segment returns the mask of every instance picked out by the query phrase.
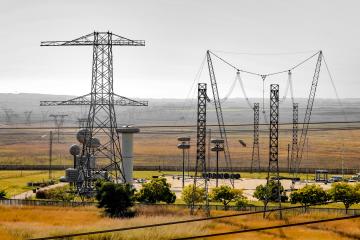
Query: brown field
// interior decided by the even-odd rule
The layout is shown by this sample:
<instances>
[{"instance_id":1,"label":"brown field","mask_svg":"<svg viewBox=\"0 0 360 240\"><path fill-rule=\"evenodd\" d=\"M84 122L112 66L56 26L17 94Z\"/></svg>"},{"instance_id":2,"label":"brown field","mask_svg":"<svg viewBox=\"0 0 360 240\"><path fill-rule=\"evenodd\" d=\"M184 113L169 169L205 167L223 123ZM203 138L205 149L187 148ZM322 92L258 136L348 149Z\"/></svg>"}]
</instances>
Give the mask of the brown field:
<instances>
[{"instance_id":1,"label":"brown field","mask_svg":"<svg viewBox=\"0 0 360 240\"><path fill-rule=\"evenodd\" d=\"M328 130L326 131L309 131L308 143L305 147L303 156L302 167L329 168L334 168L341 169L343 160L343 168L355 168L360 169L360 130ZM181 166L182 154L176 147L177 143L176 137L180 135L190 135L192 138L191 146L195 146L195 136L192 129L149 129L142 129L142 133L135 136L135 164L143 166ZM11 164L44 165L49 164L49 144L48 135L50 130L10 130L0 129L0 164ZM237 166L246 167L250 166L252 147L252 136L251 127L231 128L228 133L233 166ZM68 149L71 144L77 143L75 136L75 130L66 129L60 136L60 143L57 143L57 135L54 136L53 155L53 164L61 165L72 163L72 156L69 155ZM280 159L279 163L281 167L287 167L287 145L291 139L291 132L286 125L280 132L279 151L280 149ZM268 131L262 129L260 136L260 145L261 165L266 167L268 156ZM195 147L192 147L190 153L190 159L194 161L195 151ZM239 139L243 140L247 143L247 147L240 147ZM214 166L214 154L212 154L212 161L210 165ZM346 127L340 125L328 126L325 127ZM191 132L189 133L178 133L179 130ZM213 132L212 137L217 136ZM318 128L322 126L315 126ZM299 130L299 137L301 133Z\"/></svg>"},{"instance_id":2,"label":"brown field","mask_svg":"<svg viewBox=\"0 0 360 240\"><path fill-rule=\"evenodd\" d=\"M170 207L146 207L138 210L138 216L130 219L112 219L102 216L101 211L93 207L64 208L54 207L16 207L0 206L0 233L1 239L8 240L17 240L29 238L72 233L141 225L155 223L174 221L191 218L186 211ZM270 216L270 218L265 220L259 215L255 215L214 220L210 221L154 228L110 234L95 235L91 237L79 237L73 239L139 239L143 240L150 239L169 239L177 237L230 231L288 223L328 218L338 216L333 214L322 214L318 213L295 215L287 213L284 220L276 220L276 216ZM358 239L360 236L360 220L347 220L336 222L274 230L226 236L212 239L295 239ZM216 211L212 213L215 215L231 213L231 212Z\"/></svg>"}]
</instances>

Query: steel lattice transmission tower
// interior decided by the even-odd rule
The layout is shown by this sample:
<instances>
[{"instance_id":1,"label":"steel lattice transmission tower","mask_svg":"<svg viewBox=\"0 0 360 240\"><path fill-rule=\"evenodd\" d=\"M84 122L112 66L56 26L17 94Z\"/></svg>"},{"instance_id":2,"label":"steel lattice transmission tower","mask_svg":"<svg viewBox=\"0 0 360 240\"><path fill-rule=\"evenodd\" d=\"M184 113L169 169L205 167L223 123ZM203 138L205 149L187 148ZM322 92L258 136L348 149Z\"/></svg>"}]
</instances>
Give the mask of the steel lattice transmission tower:
<instances>
[{"instance_id":1,"label":"steel lattice transmission tower","mask_svg":"<svg viewBox=\"0 0 360 240\"><path fill-rule=\"evenodd\" d=\"M253 135L253 142L252 157L251 168L251 172L256 171L260 171L260 161L259 142L259 103L254 103L253 112L254 110L254 116Z\"/></svg>"},{"instance_id":2,"label":"steel lattice transmission tower","mask_svg":"<svg viewBox=\"0 0 360 240\"><path fill-rule=\"evenodd\" d=\"M272 178L275 178L277 182L277 186L280 186L279 171L279 166L278 162L279 158L279 152L278 148L279 144L279 131L278 127L279 119L279 84L271 84L270 87L270 123L269 146L269 163L268 167L267 186ZM278 198L279 207L281 208L281 196L280 187L278 187L277 192L271 194L276 194ZM281 217L281 210L280 215Z\"/></svg>"},{"instance_id":3,"label":"steel lattice transmission tower","mask_svg":"<svg viewBox=\"0 0 360 240\"><path fill-rule=\"evenodd\" d=\"M294 172L295 172L296 167L295 163L297 158L298 148L298 103L293 103L293 119L292 136L291 155L291 171Z\"/></svg>"},{"instance_id":4,"label":"steel lattice transmission tower","mask_svg":"<svg viewBox=\"0 0 360 240\"><path fill-rule=\"evenodd\" d=\"M114 105L125 106L148 106L147 101L137 101L115 94L113 87L113 54L112 50L113 46L145 46L145 41L141 40L133 40L108 32L95 32L70 41L49 41L41 42L41 46L91 46L93 50L91 93L65 101L41 101L39 105L44 106L73 105L88 105L89 109L86 126L89 132L87 139L97 138L101 140L100 146L94 150L90 144L83 144L83 149L81 156L83 166L89 166L90 156L95 156L98 158L104 158L110 161L106 164L101 166L101 170L107 170L114 182L125 181L122 171L122 160L119 136L116 131L117 125L115 110ZM78 187L79 194L87 194L93 190L93 177L91 171L83 173L84 180L82 186Z\"/></svg>"},{"instance_id":5,"label":"steel lattice transmission tower","mask_svg":"<svg viewBox=\"0 0 360 240\"><path fill-rule=\"evenodd\" d=\"M201 187L205 188L205 197L204 210L208 216L210 213L208 195L208 180L209 180L206 167L206 108L206 104L209 99L207 95L207 83L198 83L198 92L197 115L197 129L196 160L194 181L192 194L193 198L191 204L191 214L193 214L195 210L195 204L196 188Z\"/></svg>"}]
</instances>

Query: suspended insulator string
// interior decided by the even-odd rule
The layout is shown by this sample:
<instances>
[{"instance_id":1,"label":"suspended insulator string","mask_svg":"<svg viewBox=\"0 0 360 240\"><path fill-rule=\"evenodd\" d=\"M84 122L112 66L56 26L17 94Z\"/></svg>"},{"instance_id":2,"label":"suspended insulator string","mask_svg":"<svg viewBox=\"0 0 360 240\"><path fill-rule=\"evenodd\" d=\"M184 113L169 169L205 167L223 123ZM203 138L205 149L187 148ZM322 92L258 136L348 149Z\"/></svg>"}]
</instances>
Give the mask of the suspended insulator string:
<instances>
[{"instance_id":1,"label":"suspended insulator string","mask_svg":"<svg viewBox=\"0 0 360 240\"><path fill-rule=\"evenodd\" d=\"M292 72L289 70L288 76L289 78L290 92L291 96L292 104L294 103L294 92L293 87L292 76Z\"/></svg>"},{"instance_id":2,"label":"suspended insulator string","mask_svg":"<svg viewBox=\"0 0 360 240\"><path fill-rule=\"evenodd\" d=\"M290 84L290 80L288 76L288 80L286 82L285 92L283 97L282 98L279 102L282 103L286 101L288 92L289 90Z\"/></svg>"},{"instance_id":3,"label":"suspended insulator string","mask_svg":"<svg viewBox=\"0 0 360 240\"><path fill-rule=\"evenodd\" d=\"M227 102L226 101L230 96L232 94L236 84L237 80L236 76L232 83L228 92L224 98L222 100L221 98L221 103Z\"/></svg>"},{"instance_id":4,"label":"suspended insulator string","mask_svg":"<svg viewBox=\"0 0 360 240\"><path fill-rule=\"evenodd\" d=\"M237 71L236 78L237 78L239 82L244 96L246 101L250 108L251 109L253 109L253 105L250 101L246 93L243 83L242 79L240 75L240 73L241 72Z\"/></svg>"},{"instance_id":5,"label":"suspended insulator string","mask_svg":"<svg viewBox=\"0 0 360 240\"><path fill-rule=\"evenodd\" d=\"M262 86L263 93L262 96L263 94L262 99L262 111L264 119L264 123L265 123L269 122L267 120L265 109L265 85L266 75L262 75L262 77L261 75L263 83Z\"/></svg>"}]
</instances>

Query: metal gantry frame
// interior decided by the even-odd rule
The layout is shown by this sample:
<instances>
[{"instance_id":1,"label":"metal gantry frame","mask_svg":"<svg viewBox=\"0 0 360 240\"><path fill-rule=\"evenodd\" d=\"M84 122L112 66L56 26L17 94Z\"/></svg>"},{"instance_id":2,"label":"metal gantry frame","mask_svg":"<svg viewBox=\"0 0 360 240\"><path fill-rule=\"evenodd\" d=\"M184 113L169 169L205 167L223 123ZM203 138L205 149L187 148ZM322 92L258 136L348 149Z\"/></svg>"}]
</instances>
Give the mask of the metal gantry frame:
<instances>
[{"instance_id":1,"label":"metal gantry frame","mask_svg":"<svg viewBox=\"0 0 360 240\"><path fill-rule=\"evenodd\" d=\"M206 163L206 115L207 103L209 99L207 95L207 83L198 83L198 92L197 115L197 127L196 150L196 159L194 181L193 186L191 208L191 214L194 214L196 206L195 195L196 197L196 188L203 187L205 191L205 202L203 208L206 214L210 216L210 212L208 196L208 182L209 180L207 172Z\"/></svg>"},{"instance_id":2,"label":"metal gantry frame","mask_svg":"<svg viewBox=\"0 0 360 240\"><path fill-rule=\"evenodd\" d=\"M279 170L279 127L278 129L279 121L279 84L271 84L270 87L270 123L269 146L269 163L268 167L267 186L272 178L273 177L276 179L278 187L277 189L277 193L279 206L281 209L281 200ZM281 216L281 210L280 212L280 218Z\"/></svg>"},{"instance_id":3,"label":"metal gantry frame","mask_svg":"<svg viewBox=\"0 0 360 240\"><path fill-rule=\"evenodd\" d=\"M291 172L295 172L296 167L295 163L296 163L297 156L298 150L297 152L298 146L298 103L293 103L293 116L292 131L292 135L291 154L291 162L290 167Z\"/></svg>"},{"instance_id":4,"label":"metal gantry frame","mask_svg":"<svg viewBox=\"0 0 360 240\"><path fill-rule=\"evenodd\" d=\"M122 172L122 159L119 135L116 131L117 125L115 110L114 105L127 106L148 106L147 101L137 101L115 94L113 87L113 57L112 46L145 46L144 40L131 40L120 36L110 32L95 32L70 41L49 41L41 42L41 46L93 46L91 93L65 101L41 101L40 106L78 105L88 105L89 109L86 124L86 128L90 134L86 138L87 143L83 143L83 149L80 156L81 162L79 178L79 183L76 189L80 195L91 195L94 190L94 182L93 169L89 169L91 156L95 157L109 159L108 163L101 170L107 171L111 179L115 182L126 181ZM97 136L101 141L100 146L94 150L90 141Z\"/></svg>"},{"instance_id":5,"label":"metal gantry frame","mask_svg":"<svg viewBox=\"0 0 360 240\"><path fill-rule=\"evenodd\" d=\"M259 142L259 103L254 103L253 109L254 115L253 135L253 146L252 153L251 170L250 168L251 173L254 171L260 171L260 161Z\"/></svg>"}]
</instances>

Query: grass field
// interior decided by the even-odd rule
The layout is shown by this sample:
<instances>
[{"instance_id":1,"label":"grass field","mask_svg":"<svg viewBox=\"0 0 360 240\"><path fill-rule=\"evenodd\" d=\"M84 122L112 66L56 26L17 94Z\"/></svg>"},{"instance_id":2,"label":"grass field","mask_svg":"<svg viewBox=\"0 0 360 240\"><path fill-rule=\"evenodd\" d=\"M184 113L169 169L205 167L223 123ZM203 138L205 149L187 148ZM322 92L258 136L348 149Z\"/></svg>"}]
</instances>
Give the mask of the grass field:
<instances>
[{"instance_id":1,"label":"grass field","mask_svg":"<svg viewBox=\"0 0 360 240\"><path fill-rule=\"evenodd\" d=\"M28 182L32 182L47 181L49 178L49 171L0 171L0 189L7 191L7 198L17 194L33 189L33 187L26 186ZM57 180L59 177L64 175L64 171L52 171L52 177Z\"/></svg>"},{"instance_id":2,"label":"grass field","mask_svg":"<svg viewBox=\"0 0 360 240\"><path fill-rule=\"evenodd\" d=\"M308 144L305 145L304 153L301 167L320 168L355 168L360 169L360 161L358 156L360 156L360 130L328 130L326 131L313 131L309 132ZM49 164L49 138L47 130L11 130L1 129L0 136L0 164L6 164L45 165ZM185 134L175 132L181 130L195 130L193 129L172 129L157 129L158 133L154 133L155 129L145 129L134 137L134 158L135 165L148 166L176 166L180 167L182 159L181 151L176 148L178 142L176 138L180 135ZM233 166L246 167L250 166L252 150L252 132L250 127L245 128L235 128L229 129L229 143ZM72 165L72 157L68 152L69 146L77 142L75 138L75 130L65 129L60 138L59 144L55 135L53 147L53 164L61 165L65 164ZM280 167L287 167L287 147L291 140L291 129L283 127L280 132L279 149L280 153L279 160ZM260 145L261 165L266 167L268 158L268 133L266 129L262 129L260 136ZM195 134L188 134L192 137L190 153L191 164L194 165L195 153ZM247 143L247 147L241 147L238 141L240 138ZM209 166L214 166L215 160L214 153L212 153L212 160ZM221 155L220 162L220 166L224 166L223 161ZM216 133L212 133L212 137L216 137Z\"/></svg>"},{"instance_id":3,"label":"grass field","mask_svg":"<svg viewBox=\"0 0 360 240\"><path fill-rule=\"evenodd\" d=\"M186 211L172 207L144 207L138 210L138 214L135 218L127 219L112 219L102 216L101 211L93 207L66 208L50 207L16 207L0 206L0 235L2 240L17 240L35 237L90 231L165 222L175 221L192 218L188 214L188 209ZM338 216L333 214L326 214L315 213L297 215L285 214L285 220L276 220L274 214L268 219L263 220L261 215L255 215L222 219L196 223L154 228L110 234L95 235L91 237L79 237L74 239L112 240L113 239L139 239L143 240L152 239L166 239L203 234L231 231L242 229L275 225L279 224L328 218ZM333 239L339 240L346 239L358 239L360 235L360 220L348 220L336 222L289 228L281 230L272 230L213 238L211 239L249 239L253 240L260 239L292 239L296 240L305 239ZM212 215L229 214L232 212L215 211Z\"/></svg>"}]
</instances>

